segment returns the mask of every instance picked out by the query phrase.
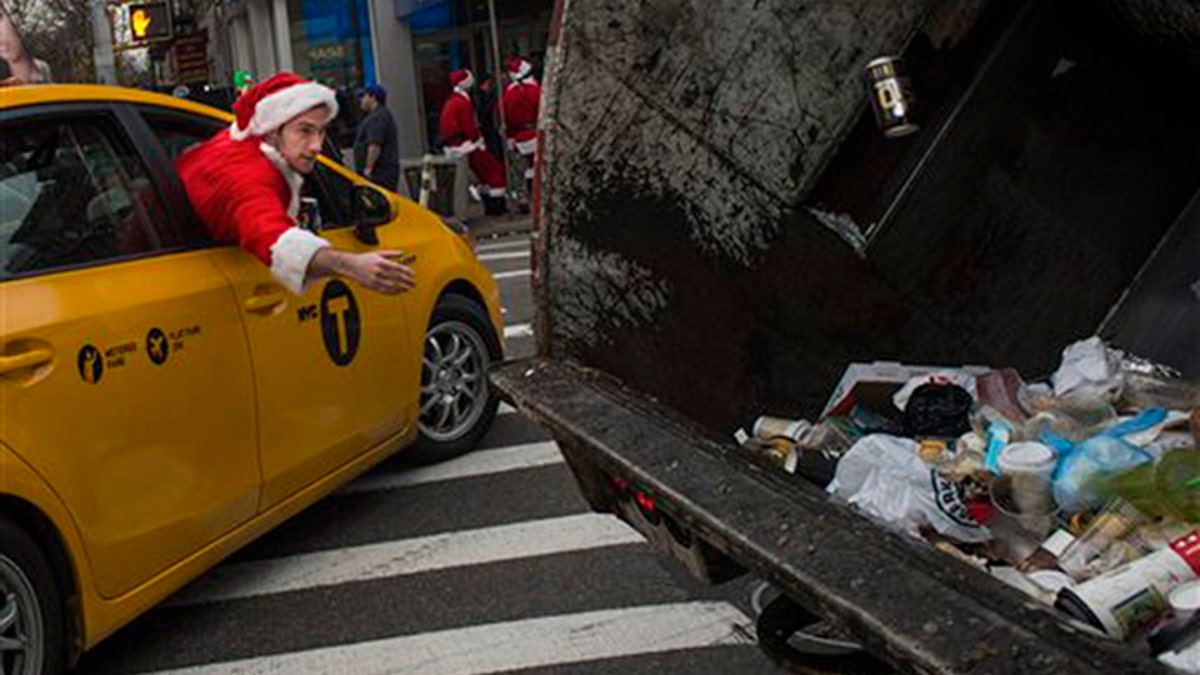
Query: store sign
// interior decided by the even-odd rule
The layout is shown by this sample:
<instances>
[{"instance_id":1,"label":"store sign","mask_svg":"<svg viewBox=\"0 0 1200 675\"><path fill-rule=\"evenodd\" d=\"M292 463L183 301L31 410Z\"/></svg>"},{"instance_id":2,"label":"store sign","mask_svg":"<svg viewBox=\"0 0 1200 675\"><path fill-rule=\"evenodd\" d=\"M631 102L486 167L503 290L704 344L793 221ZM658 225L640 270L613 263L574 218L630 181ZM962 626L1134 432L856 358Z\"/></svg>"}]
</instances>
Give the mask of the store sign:
<instances>
[{"instance_id":1,"label":"store sign","mask_svg":"<svg viewBox=\"0 0 1200 675\"><path fill-rule=\"evenodd\" d=\"M414 13L435 5L444 4L448 0L395 0L395 10L397 19L403 20L407 19Z\"/></svg>"},{"instance_id":2,"label":"store sign","mask_svg":"<svg viewBox=\"0 0 1200 675\"><path fill-rule=\"evenodd\" d=\"M132 42L137 43L159 40L169 39L172 34L170 20L170 12L168 2L159 2L130 5L128 8Z\"/></svg>"},{"instance_id":3,"label":"store sign","mask_svg":"<svg viewBox=\"0 0 1200 675\"><path fill-rule=\"evenodd\" d=\"M207 31L201 30L191 34L177 38L173 46L175 52L177 76L180 83L187 84L206 84L209 79L208 48Z\"/></svg>"},{"instance_id":4,"label":"store sign","mask_svg":"<svg viewBox=\"0 0 1200 675\"><path fill-rule=\"evenodd\" d=\"M309 62L315 67L319 66L338 65L344 63L347 59L347 49L345 44L341 43L334 43L312 47L308 53Z\"/></svg>"}]
</instances>

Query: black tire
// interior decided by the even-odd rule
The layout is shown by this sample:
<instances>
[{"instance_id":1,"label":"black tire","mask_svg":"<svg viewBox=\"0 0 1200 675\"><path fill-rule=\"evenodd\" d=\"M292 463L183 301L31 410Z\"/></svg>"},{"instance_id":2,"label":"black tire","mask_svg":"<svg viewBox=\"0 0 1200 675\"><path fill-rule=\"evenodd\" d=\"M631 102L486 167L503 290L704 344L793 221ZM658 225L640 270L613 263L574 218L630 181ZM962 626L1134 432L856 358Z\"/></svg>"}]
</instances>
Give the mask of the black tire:
<instances>
[{"instance_id":1,"label":"black tire","mask_svg":"<svg viewBox=\"0 0 1200 675\"><path fill-rule=\"evenodd\" d=\"M448 293L440 299L434 309L422 346L421 407L425 408L428 401L426 389L433 386L431 372L429 368L431 340L458 333L463 342L472 342L471 334L476 340L473 344L473 350L487 352L477 373L482 379L483 393L479 396L480 406L477 418L463 421L464 429L440 435L429 413L419 411L420 434L416 443L401 455L406 459L419 464L432 464L459 456L473 450L493 423L500 400L487 382L487 367L502 358L501 345L484 308L470 298Z\"/></svg>"},{"instance_id":2,"label":"black tire","mask_svg":"<svg viewBox=\"0 0 1200 675\"><path fill-rule=\"evenodd\" d=\"M49 562L32 537L14 523L0 515L0 640L20 635L37 643L35 650L9 651L0 650L0 672L24 675L57 675L64 670L66 658L65 640L66 628L62 595ZM42 667L35 669L30 659L39 659ZM4 625L6 617L12 621L8 626Z\"/></svg>"}]
</instances>

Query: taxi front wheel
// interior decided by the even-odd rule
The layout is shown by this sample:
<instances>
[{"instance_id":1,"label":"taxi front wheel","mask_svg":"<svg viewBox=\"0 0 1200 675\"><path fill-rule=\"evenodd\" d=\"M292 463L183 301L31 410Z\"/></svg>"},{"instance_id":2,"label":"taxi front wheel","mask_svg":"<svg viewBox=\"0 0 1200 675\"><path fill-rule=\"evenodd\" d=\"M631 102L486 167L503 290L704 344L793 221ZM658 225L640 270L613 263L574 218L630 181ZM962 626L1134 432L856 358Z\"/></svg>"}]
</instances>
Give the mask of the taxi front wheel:
<instances>
[{"instance_id":1,"label":"taxi front wheel","mask_svg":"<svg viewBox=\"0 0 1200 675\"><path fill-rule=\"evenodd\" d=\"M501 346L484 308L470 299L456 295L446 295L440 299L434 310L424 342L422 359L418 441L403 457L419 463L432 463L446 460L472 450L491 425L499 404L498 396L489 386L487 374L488 365L501 357Z\"/></svg>"},{"instance_id":2,"label":"taxi front wheel","mask_svg":"<svg viewBox=\"0 0 1200 675\"><path fill-rule=\"evenodd\" d=\"M7 675L56 675L62 672L65 658L64 623L61 595L48 562L33 539L20 527L0 515L0 673Z\"/></svg>"}]
</instances>

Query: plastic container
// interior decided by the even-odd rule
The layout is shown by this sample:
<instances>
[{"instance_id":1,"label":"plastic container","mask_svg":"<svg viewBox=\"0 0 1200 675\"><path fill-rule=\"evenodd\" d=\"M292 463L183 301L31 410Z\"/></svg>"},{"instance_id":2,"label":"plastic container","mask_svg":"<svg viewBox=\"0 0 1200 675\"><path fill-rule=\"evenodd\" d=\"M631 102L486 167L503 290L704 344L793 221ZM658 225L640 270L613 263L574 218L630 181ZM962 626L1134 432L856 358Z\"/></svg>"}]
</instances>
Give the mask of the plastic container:
<instances>
[{"instance_id":1,"label":"plastic container","mask_svg":"<svg viewBox=\"0 0 1200 675\"><path fill-rule=\"evenodd\" d=\"M1144 464L1123 473L1105 478L1104 493L1113 496L1118 496L1131 503L1146 515L1157 517L1171 516L1192 523L1200 523L1200 450L1190 448L1168 452L1157 462Z\"/></svg>"},{"instance_id":2,"label":"plastic container","mask_svg":"<svg viewBox=\"0 0 1200 675\"><path fill-rule=\"evenodd\" d=\"M1192 620L1200 609L1200 581L1193 581L1172 589L1168 596L1168 603L1174 615L1176 622L1185 623Z\"/></svg>"},{"instance_id":3,"label":"plastic container","mask_svg":"<svg viewBox=\"0 0 1200 675\"><path fill-rule=\"evenodd\" d=\"M1057 455L1049 446L1035 442L1011 443L1001 451L998 462L1001 473L1011 477L1013 498L1020 513L1039 515L1052 511L1054 507L1051 495L1051 478L1057 462Z\"/></svg>"},{"instance_id":4,"label":"plastic container","mask_svg":"<svg viewBox=\"0 0 1200 675\"><path fill-rule=\"evenodd\" d=\"M1174 541L1169 547L1073 587L1062 588L1055 606L1073 617L1103 630L1112 637L1121 640L1161 622L1168 609L1166 598L1173 589L1195 578L1200 570L1200 530Z\"/></svg>"},{"instance_id":5,"label":"plastic container","mask_svg":"<svg viewBox=\"0 0 1200 675\"><path fill-rule=\"evenodd\" d=\"M1014 565L1024 561L1035 553L1054 525L1058 511L1051 501L1046 502L1046 510L1041 512L1024 511L1017 506L1013 489L1013 476L998 476L990 482L991 501L995 508L995 514L986 524L993 536L993 544L996 555Z\"/></svg>"},{"instance_id":6,"label":"plastic container","mask_svg":"<svg viewBox=\"0 0 1200 675\"><path fill-rule=\"evenodd\" d=\"M1123 538L1137 527L1147 521L1147 517L1134 506L1125 500L1117 498L1110 501L1081 534L1063 552L1059 559L1059 567L1077 580L1083 580L1105 571L1097 566L1098 561L1103 560L1105 552L1115 543Z\"/></svg>"},{"instance_id":7,"label":"plastic container","mask_svg":"<svg viewBox=\"0 0 1200 675\"><path fill-rule=\"evenodd\" d=\"M1179 379L1166 378L1151 374L1126 371L1120 395L1120 401L1123 406L1130 408L1140 408L1159 407L1186 411L1200 405L1200 383Z\"/></svg>"}]
</instances>

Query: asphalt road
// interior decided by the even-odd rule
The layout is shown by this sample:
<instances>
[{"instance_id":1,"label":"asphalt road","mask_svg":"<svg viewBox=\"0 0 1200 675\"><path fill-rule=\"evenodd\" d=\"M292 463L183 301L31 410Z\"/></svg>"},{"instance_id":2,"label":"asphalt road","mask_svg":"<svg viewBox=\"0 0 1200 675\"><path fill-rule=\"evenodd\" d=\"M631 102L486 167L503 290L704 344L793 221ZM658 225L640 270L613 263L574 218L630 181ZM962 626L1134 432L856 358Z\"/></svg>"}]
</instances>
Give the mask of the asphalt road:
<instances>
[{"instance_id":1,"label":"asphalt road","mask_svg":"<svg viewBox=\"0 0 1200 675\"><path fill-rule=\"evenodd\" d=\"M477 452L434 468L412 467L397 457L273 531L86 654L77 672L90 674L177 671L199 673L581 673L724 675L780 672L754 646L750 597L757 583L746 577L715 588L695 582L653 552L635 532L612 517L590 513L550 437L506 406ZM533 317L527 235L480 242L479 254L500 282L505 306L510 358L531 355L534 347L528 326Z\"/></svg>"}]
</instances>

